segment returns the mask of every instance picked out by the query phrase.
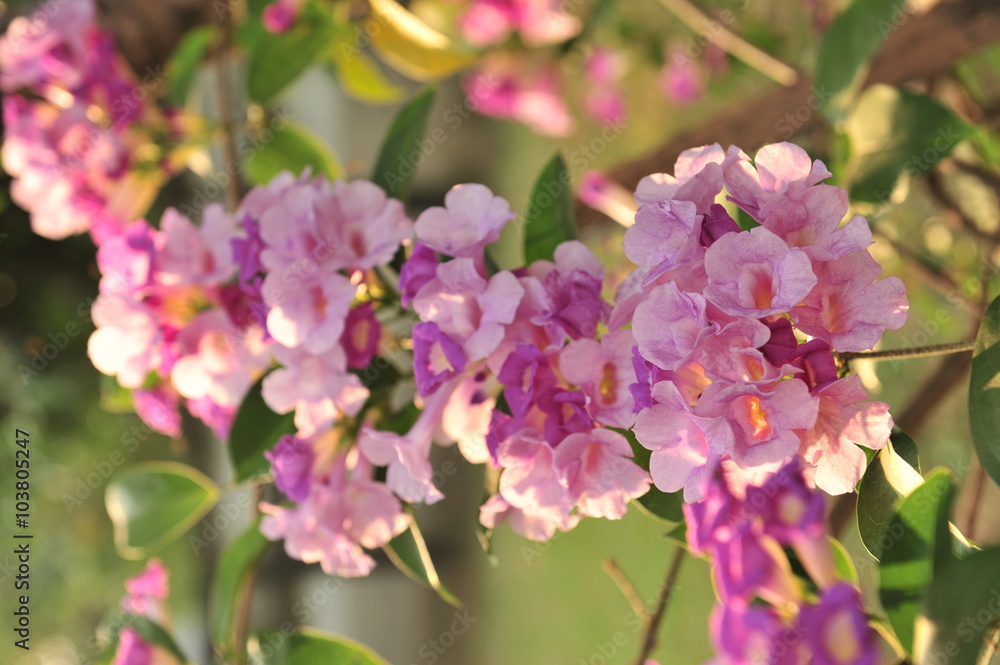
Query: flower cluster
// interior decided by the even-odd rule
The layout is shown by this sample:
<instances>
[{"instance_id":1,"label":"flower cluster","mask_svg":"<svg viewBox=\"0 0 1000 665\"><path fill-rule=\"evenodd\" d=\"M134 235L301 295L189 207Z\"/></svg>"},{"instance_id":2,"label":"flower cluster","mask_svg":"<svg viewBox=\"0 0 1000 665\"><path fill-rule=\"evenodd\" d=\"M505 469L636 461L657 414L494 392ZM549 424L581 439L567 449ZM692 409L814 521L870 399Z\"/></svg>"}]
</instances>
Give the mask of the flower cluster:
<instances>
[{"instance_id":1,"label":"flower cluster","mask_svg":"<svg viewBox=\"0 0 1000 665\"><path fill-rule=\"evenodd\" d=\"M118 233L122 225L140 215L156 193L159 165L153 164L141 174L138 156L150 138L136 128L141 124L160 124L157 112L146 100L146 91L140 88L116 52L112 35L98 26L92 0L50 0L29 17L16 17L0 40L0 89L3 93L3 121L5 132L1 156L4 169L15 179L10 190L14 201L31 213L32 229L42 236L57 239L89 230L97 244Z\"/></svg>"},{"instance_id":2,"label":"flower cluster","mask_svg":"<svg viewBox=\"0 0 1000 665\"><path fill-rule=\"evenodd\" d=\"M144 617L164 627L168 619L165 601L169 593L167 570L158 559L151 559L142 573L125 581L127 595L122 599L121 608L127 615ZM145 641L133 626L126 626L119 631L118 643L112 665L152 665L157 660L155 651L157 647Z\"/></svg>"},{"instance_id":3,"label":"flower cluster","mask_svg":"<svg viewBox=\"0 0 1000 665\"><path fill-rule=\"evenodd\" d=\"M872 665L880 661L876 634L862 608L860 594L852 583L838 579L829 542L824 530L825 496L805 483L798 460L786 465L761 486L740 486L741 473L732 474L735 464L727 461L704 484L702 502L684 505L689 549L696 555L710 555L720 603L711 616L711 634L719 655L712 663L765 663L769 665L795 665L813 662L834 665ZM808 593L793 572L786 551L792 551L816 585L816 593Z\"/></svg>"},{"instance_id":4,"label":"flower cluster","mask_svg":"<svg viewBox=\"0 0 1000 665\"><path fill-rule=\"evenodd\" d=\"M200 227L173 209L167 209L157 230L144 221L133 222L101 245L97 261L103 275L92 315L97 327L87 347L94 365L132 391L137 412L154 429L176 437L180 432L179 405L211 426L220 438L226 439L234 416L252 385L263 377L261 391L265 403L278 414L293 413L297 437L282 439L271 455L277 486L299 505L291 507L266 506L269 516L261 528L274 539L284 537L289 554L308 561L321 561L329 573L365 575L373 564L360 547L380 547L408 524L398 499L381 483L372 480L372 464L352 451L338 450L330 430L346 417L358 416L370 393L354 370L366 369L378 349L383 330L376 316L372 269L389 263L413 229L399 202L368 181L347 182L284 174L249 193L232 216L216 204L206 207Z\"/></svg>"},{"instance_id":5,"label":"flower cluster","mask_svg":"<svg viewBox=\"0 0 1000 665\"><path fill-rule=\"evenodd\" d=\"M635 342L636 437L652 453L650 469L655 485L667 493L683 489L687 502L700 500L703 481L727 460L745 484L760 484L790 460L800 459L808 482L832 494L854 491L867 458L855 444L879 449L888 438L892 423L887 404L869 401L857 375L839 379L834 353L873 348L885 330L902 326L908 307L902 282L893 277L876 281L881 269L866 250L872 239L866 220L858 216L841 225L849 207L844 190L820 182L831 175L820 161L812 162L804 150L788 143L762 147L753 161L741 150L708 146L682 153L673 176L661 174L644 178L635 194L639 208L623 242L626 255L639 266L620 288L611 328L631 323ZM727 208L719 201L724 190L733 207Z\"/></svg>"},{"instance_id":6,"label":"flower cluster","mask_svg":"<svg viewBox=\"0 0 1000 665\"><path fill-rule=\"evenodd\" d=\"M629 385L636 380L631 359L634 342L628 330L597 337L610 314L612 306L602 298L603 266L583 244L572 240L557 247L552 261L540 260L516 271L487 271L484 249L514 215L506 202L481 185L460 185L449 191L444 206L428 209L415 221L417 244L401 275L403 298L421 318L413 330L414 373L425 408L414 427L404 435L367 429L359 439L360 450L376 463L388 465L388 483L403 499L433 502L442 497L433 484L428 454L434 440L457 440L463 454L473 463L488 462L502 470L496 494L481 509L482 524L492 527L507 519L519 533L540 541L551 537L556 529L571 529L582 516L621 518L630 500L647 492L649 475L629 459L633 452L625 436L607 427L630 428L635 418ZM506 410L493 409L497 382L502 386Z\"/></svg>"}]
</instances>

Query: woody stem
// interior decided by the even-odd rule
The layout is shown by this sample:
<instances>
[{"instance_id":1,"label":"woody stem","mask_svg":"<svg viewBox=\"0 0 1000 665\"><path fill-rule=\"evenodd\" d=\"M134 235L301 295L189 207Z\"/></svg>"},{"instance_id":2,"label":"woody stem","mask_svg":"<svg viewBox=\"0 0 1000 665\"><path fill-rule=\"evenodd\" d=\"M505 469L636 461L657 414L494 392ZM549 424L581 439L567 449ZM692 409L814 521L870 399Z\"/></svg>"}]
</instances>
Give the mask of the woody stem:
<instances>
[{"instance_id":1,"label":"woody stem","mask_svg":"<svg viewBox=\"0 0 1000 665\"><path fill-rule=\"evenodd\" d=\"M840 353L836 354L840 361L845 363L858 359L874 360L879 361L927 357L968 352L975 349L975 339L967 341L890 350Z\"/></svg>"}]
</instances>

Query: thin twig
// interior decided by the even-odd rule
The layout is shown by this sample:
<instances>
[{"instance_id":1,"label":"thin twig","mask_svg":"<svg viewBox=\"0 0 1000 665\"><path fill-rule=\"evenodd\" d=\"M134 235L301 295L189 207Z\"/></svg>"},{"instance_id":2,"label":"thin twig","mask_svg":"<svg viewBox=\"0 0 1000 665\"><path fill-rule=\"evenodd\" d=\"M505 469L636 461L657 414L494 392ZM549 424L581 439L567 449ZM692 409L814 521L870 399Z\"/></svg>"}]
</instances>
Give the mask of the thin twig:
<instances>
[{"instance_id":1,"label":"thin twig","mask_svg":"<svg viewBox=\"0 0 1000 665\"><path fill-rule=\"evenodd\" d=\"M943 293L948 294L956 293L966 308L972 313L979 316L983 313L973 300L961 292L958 284L952 276L942 271L938 267L908 246L880 232L879 237L887 243L899 254L902 259L920 271L929 283Z\"/></svg>"},{"instance_id":2,"label":"thin twig","mask_svg":"<svg viewBox=\"0 0 1000 665\"><path fill-rule=\"evenodd\" d=\"M778 83L786 87L793 86L798 81L799 75L795 69L763 51L727 29L722 23L707 16L697 7L687 0L660 0L660 3L693 31L700 34L710 25L712 29L711 41L719 47Z\"/></svg>"},{"instance_id":3,"label":"thin twig","mask_svg":"<svg viewBox=\"0 0 1000 665\"><path fill-rule=\"evenodd\" d=\"M245 579L239 593L241 602L237 602L233 636L236 653L236 664L241 665L247 662L247 644L249 633L249 623L253 590L259 568L259 560L257 565L252 566ZM254 483L250 485L251 499L249 513L251 523L255 523L259 517L259 505L264 496L264 483Z\"/></svg>"},{"instance_id":4,"label":"thin twig","mask_svg":"<svg viewBox=\"0 0 1000 665\"><path fill-rule=\"evenodd\" d=\"M644 623L649 621L651 617L646 609L640 595L635 587L614 558L609 558L604 561L602 566L605 573L613 580L627 600L635 613Z\"/></svg>"},{"instance_id":5,"label":"thin twig","mask_svg":"<svg viewBox=\"0 0 1000 665\"><path fill-rule=\"evenodd\" d=\"M683 547L677 546L669 567L658 601L656 609L647 625L642 651L636 661L636 665L643 665L654 649L657 643L657 633L665 612L666 608L675 588L676 580L686 553Z\"/></svg>"},{"instance_id":6,"label":"thin twig","mask_svg":"<svg viewBox=\"0 0 1000 665\"><path fill-rule=\"evenodd\" d=\"M230 68L230 55L235 45L235 15L239 8L237 2L229 2L225 8L221 26L221 38L217 61L218 93L220 124L226 167L240 163L236 147L235 132L236 121L234 100L232 98ZM228 179L226 190L227 207L234 212L244 193L241 179L238 173Z\"/></svg>"},{"instance_id":7,"label":"thin twig","mask_svg":"<svg viewBox=\"0 0 1000 665\"><path fill-rule=\"evenodd\" d=\"M837 357L843 362L849 362L853 360L860 359L881 361L927 357L968 352L973 350L975 346L975 339L967 341L890 350L837 353Z\"/></svg>"}]
</instances>

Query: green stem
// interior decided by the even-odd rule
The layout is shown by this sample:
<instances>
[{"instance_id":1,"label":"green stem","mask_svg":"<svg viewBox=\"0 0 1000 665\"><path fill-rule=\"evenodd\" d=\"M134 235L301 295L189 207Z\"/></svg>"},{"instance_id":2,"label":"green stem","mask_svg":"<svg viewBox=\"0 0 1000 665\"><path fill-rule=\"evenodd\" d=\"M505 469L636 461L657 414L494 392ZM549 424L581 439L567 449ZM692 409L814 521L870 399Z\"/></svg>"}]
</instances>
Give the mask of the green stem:
<instances>
[{"instance_id":1,"label":"green stem","mask_svg":"<svg viewBox=\"0 0 1000 665\"><path fill-rule=\"evenodd\" d=\"M882 361L926 357L969 352L975 349L975 340L967 341L890 350L840 353L835 355L844 363L860 359Z\"/></svg>"}]
</instances>

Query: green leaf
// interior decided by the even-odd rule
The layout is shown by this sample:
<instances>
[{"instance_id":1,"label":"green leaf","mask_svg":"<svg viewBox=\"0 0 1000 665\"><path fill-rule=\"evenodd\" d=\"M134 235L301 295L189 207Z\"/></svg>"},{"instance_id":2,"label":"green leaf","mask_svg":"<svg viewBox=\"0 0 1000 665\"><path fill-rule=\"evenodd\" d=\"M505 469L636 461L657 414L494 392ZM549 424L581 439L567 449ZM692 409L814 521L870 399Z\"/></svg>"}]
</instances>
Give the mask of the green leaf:
<instances>
[{"instance_id":1,"label":"green leaf","mask_svg":"<svg viewBox=\"0 0 1000 665\"><path fill-rule=\"evenodd\" d=\"M204 25L193 29L186 33L173 53L167 66L167 78L169 85L167 99L173 106L184 106L191 86L195 80L199 67L216 35L216 28L211 25Z\"/></svg>"},{"instance_id":2,"label":"green leaf","mask_svg":"<svg viewBox=\"0 0 1000 665\"><path fill-rule=\"evenodd\" d=\"M1000 616L1000 553L1000 548L995 547L970 553L962 559L952 561L935 573L933 582L927 590L922 612L917 621L914 642L914 662L920 664L975 665L978 661L986 632Z\"/></svg>"},{"instance_id":3,"label":"green leaf","mask_svg":"<svg viewBox=\"0 0 1000 665\"><path fill-rule=\"evenodd\" d=\"M162 626L146 617L122 612L117 612L109 623L103 626L102 630L107 631L108 643L96 661L96 665L110 665L114 660L119 642L121 631L128 627L136 631L143 641L161 648L171 655L181 663L189 662L172 637Z\"/></svg>"},{"instance_id":4,"label":"green leaf","mask_svg":"<svg viewBox=\"0 0 1000 665\"><path fill-rule=\"evenodd\" d=\"M573 206L571 179L562 155L556 154L544 168L535 183L531 193L525 219L525 238L524 243L525 263L530 263L536 260L552 260L555 249L561 242L576 239L576 230Z\"/></svg>"},{"instance_id":5,"label":"green leaf","mask_svg":"<svg viewBox=\"0 0 1000 665\"><path fill-rule=\"evenodd\" d=\"M144 616L134 615L127 615L126 624L131 626L145 642L162 648L176 657L182 663L189 662L170 635L163 627Z\"/></svg>"},{"instance_id":6,"label":"green leaf","mask_svg":"<svg viewBox=\"0 0 1000 665\"><path fill-rule=\"evenodd\" d=\"M250 100L261 105L266 105L301 74L318 56L334 35L335 27L329 16L314 3L308 3L293 26L287 32L275 34L260 28L247 32L249 43L245 45L248 54L247 75L247 90Z\"/></svg>"},{"instance_id":7,"label":"green leaf","mask_svg":"<svg viewBox=\"0 0 1000 665\"><path fill-rule=\"evenodd\" d=\"M922 485L914 489L901 503L892 519L887 532L890 539L884 542L881 560L879 593L883 608L900 642L908 654L912 654L915 621L921 610L924 594L934 577L935 572L951 560L951 549L949 529L949 515L955 488L954 478L948 470L940 469L933 472Z\"/></svg>"},{"instance_id":8,"label":"green leaf","mask_svg":"<svg viewBox=\"0 0 1000 665\"><path fill-rule=\"evenodd\" d=\"M370 0L370 15L363 29L366 34L371 36L372 47L383 61L409 78L419 81L431 81L445 78L470 65L476 61L478 54L458 48L443 34L435 30L394 0Z\"/></svg>"},{"instance_id":9,"label":"green leaf","mask_svg":"<svg viewBox=\"0 0 1000 665\"><path fill-rule=\"evenodd\" d=\"M868 64L892 28L891 18L894 12L899 11L899 0L855 0L847 9L837 15L825 32L818 56L814 78L816 97L830 120L836 122L842 120L845 112L868 71Z\"/></svg>"},{"instance_id":10,"label":"green leaf","mask_svg":"<svg viewBox=\"0 0 1000 665\"><path fill-rule=\"evenodd\" d=\"M969 395L969 409L972 434L978 456L984 470L996 483L1000 484L1000 297L991 303L980 325L973 356Z\"/></svg>"},{"instance_id":11,"label":"green leaf","mask_svg":"<svg viewBox=\"0 0 1000 665\"><path fill-rule=\"evenodd\" d=\"M388 662L366 647L352 640L312 628L300 628L290 634L277 631L267 631L256 634L252 640L250 648L251 662L266 665L389 665Z\"/></svg>"},{"instance_id":12,"label":"green leaf","mask_svg":"<svg viewBox=\"0 0 1000 665\"><path fill-rule=\"evenodd\" d=\"M392 539L383 549L395 566L414 581L431 587L446 602L456 607L461 607L461 602L442 584L432 561L424 540L415 520L413 520L409 529Z\"/></svg>"},{"instance_id":13,"label":"green leaf","mask_svg":"<svg viewBox=\"0 0 1000 665\"><path fill-rule=\"evenodd\" d=\"M884 448L879 451L868 467L858 489L857 512L858 526L862 542L874 558L881 559L883 547L883 541L887 539L887 531L900 500L924 482L919 472L916 456L916 448L911 439L900 430L895 430Z\"/></svg>"},{"instance_id":14,"label":"green leaf","mask_svg":"<svg viewBox=\"0 0 1000 665\"><path fill-rule=\"evenodd\" d=\"M219 557L210 589L210 625L212 641L216 648L229 659L236 646L234 642L234 620L237 608L248 602L249 584L253 571L263 556L270 542L260 531L257 523L249 527L223 549Z\"/></svg>"},{"instance_id":15,"label":"green leaf","mask_svg":"<svg viewBox=\"0 0 1000 665\"><path fill-rule=\"evenodd\" d=\"M105 495L106 508L113 524L116 547L123 558L136 560L144 558L173 541L209 512L219 498L219 489L209 478L194 468L176 462L147 462L133 465L116 476L108 486Z\"/></svg>"},{"instance_id":16,"label":"green leaf","mask_svg":"<svg viewBox=\"0 0 1000 665\"><path fill-rule=\"evenodd\" d=\"M682 507L684 503L682 491L666 493L651 485L649 491L636 500L641 510L652 517L674 524L682 523L684 519Z\"/></svg>"},{"instance_id":17,"label":"green leaf","mask_svg":"<svg viewBox=\"0 0 1000 665\"><path fill-rule=\"evenodd\" d=\"M338 159L329 147L312 131L301 125L291 124L273 131L272 139L261 143L259 149L249 154L244 164L247 177L255 184L268 184L274 176L285 170L297 175L310 166L313 174L323 174L332 179L343 177L343 169Z\"/></svg>"},{"instance_id":18,"label":"green leaf","mask_svg":"<svg viewBox=\"0 0 1000 665\"><path fill-rule=\"evenodd\" d=\"M384 139L372 173L371 181L382 187L389 196L405 201L407 197L412 179L416 171L418 160L412 159L413 155L423 156L420 143L424 136L429 116L437 91L432 87L427 87L416 94L398 113Z\"/></svg>"},{"instance_id":19,"label":"green leaf","mask_svg":"<svg viewBox=\"0 0 1000 665\"><path fill-rule=\"evenodd\" d=\"M835 538L828 536L828 540L830 544L833 555L836 577L838 580L845 581L856 587L860 586L859 576L853 560L850 554L841 542Z\"/></svg>"},{"instance_id":20,"label":"green leaf","mask_svg":"<svg viewBox=\"0 0 1000 665\"><path fill-rule=\"evenodd\" d=\"M400 101L405 93L404 89L389 81L375 62L351 43L354 32L340 31L328 51L331 63L336 73L336 78L344 92L351 97L360 101L371 104L391 104Z\"/></svg>"},{"instance_id":21,"label":"green leaf","mask_svg":"<svg viewBox=\"0 0 1000 665\"><path fill-rule=\"evenodd\" d=\"M960 142L973 134L974 130L945 107L929 97L880 84L866 89L846 120L844 128L851 144L851 156L845 168L851 199L883 203L888 200L902 174L918 176L931 168Z\"/></svg>"},{"instance_id":22,"label":"green leaf","mask_svg":"<svg viewBox=\"0 0 1000 665\"><path fill-rule=\"evenodd\" d=\"M295 433L294 412L283 414L275 414L263 400L261 389L264 376L250 390L240 406L234 419L229 436L228 447L237 482L242 482L252 477L266 473L270 470L270 465L264 457L264 452L271 449L282 436Z\"/></svg>"}]
</instances>

